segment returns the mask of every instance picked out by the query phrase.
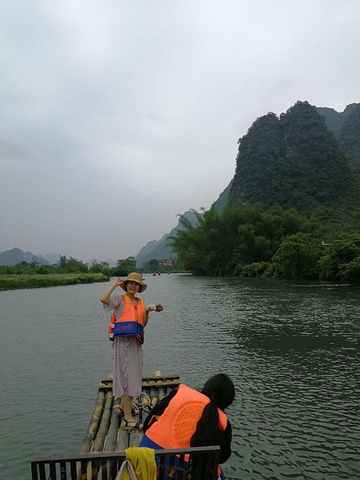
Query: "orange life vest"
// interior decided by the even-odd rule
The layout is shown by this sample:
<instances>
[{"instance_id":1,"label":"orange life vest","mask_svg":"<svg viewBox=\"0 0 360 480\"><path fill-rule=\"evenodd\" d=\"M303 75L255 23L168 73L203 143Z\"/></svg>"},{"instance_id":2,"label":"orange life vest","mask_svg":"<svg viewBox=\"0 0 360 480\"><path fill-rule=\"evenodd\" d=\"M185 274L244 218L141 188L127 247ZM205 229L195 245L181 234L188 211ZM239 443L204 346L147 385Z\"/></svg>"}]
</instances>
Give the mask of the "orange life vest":
<instances>
[{"instance_id":1,"label":"orange life vest","mask_svg":"<svg viewBox=\"0 0 360 480\"><path fill-rule=\"evenodd\" d=\"M145 434L151 441L157 444L160 448L169 449L186 448L190 446L191 439L196 430L197 424L202 415L204 408L211 401L207 396L183 384L180 384L178 391L164 411L162 415L148 429ZM219 417L219 426L221 430L225 430L227 423L227 416L222 410L218 409Z\"/></svg>"},{"instance_id":2,"label":"orange life vest","mask_svg":"<svg viewBox=\"0 0 360 480\"><path fill-rule=\"evenodd\" d=\"M143 299L136 297L137 301L137 305L134 305L129 296L126 294L122 296L124 303L124 309L120 318L116 320L115 310L113 311L109 326L109 339L111 340L118 336L135 336L142 344L144 341L144 331L145 309Z\"/></svg>"}]
</instances>

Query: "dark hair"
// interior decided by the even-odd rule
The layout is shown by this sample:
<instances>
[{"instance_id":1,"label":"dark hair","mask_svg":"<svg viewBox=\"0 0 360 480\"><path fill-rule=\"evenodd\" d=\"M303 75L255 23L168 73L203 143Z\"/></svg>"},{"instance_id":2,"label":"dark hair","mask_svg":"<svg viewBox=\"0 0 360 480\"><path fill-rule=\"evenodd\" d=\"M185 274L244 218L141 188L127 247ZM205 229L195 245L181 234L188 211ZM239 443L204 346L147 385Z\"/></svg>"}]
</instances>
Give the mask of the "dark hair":
<instances>
[{"instance_id":1,"label":"dark hair","mask_svg":"<svg viewBox=\"0 0 360 480\"><path fill-rule=\"evenodd\" d=\"M205 384L202 393L208 397L209 397L210 401L205 407L202 415L197 424L196 430L190 441L190 447L196 446L218 445L221 432L219 425L219 417L218 408L223 410L229 406L233 402L235 395L235 388L231 379L226 374L222 374L213 375Z\"/></svg>"}]
</instances>

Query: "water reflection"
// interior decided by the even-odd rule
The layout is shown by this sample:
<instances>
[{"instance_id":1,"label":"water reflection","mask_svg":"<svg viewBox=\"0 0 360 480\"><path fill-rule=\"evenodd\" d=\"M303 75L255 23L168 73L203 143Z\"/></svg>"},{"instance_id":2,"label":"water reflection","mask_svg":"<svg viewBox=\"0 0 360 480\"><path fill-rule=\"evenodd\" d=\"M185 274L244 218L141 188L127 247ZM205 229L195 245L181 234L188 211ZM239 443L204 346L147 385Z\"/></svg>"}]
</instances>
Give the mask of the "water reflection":
<instances>
[{"instance_id":1,"label":"water reflection","mask_svg":"<svg viewBox=\"0 0 360 480\"><path fill-rule=\"evenodd\" d=\"M356 413L359 403L359 387L360 383L358 351L359 326L358 321L359 305L357 295L344 305L337 295L333 299L320 291L306 292L282 289L275 291L271 287L267 293L261 288L262 303L257 308L252 301L246 320L240 316L234 330L245 366L241 373L242 381L241 399L246 405L246 420L239 415L242 441L234 438L239 447L238 456L245 450L244 461L239 478L359 478L359 440L357 436L359 421Z\"/></svg>"}]
</instances>

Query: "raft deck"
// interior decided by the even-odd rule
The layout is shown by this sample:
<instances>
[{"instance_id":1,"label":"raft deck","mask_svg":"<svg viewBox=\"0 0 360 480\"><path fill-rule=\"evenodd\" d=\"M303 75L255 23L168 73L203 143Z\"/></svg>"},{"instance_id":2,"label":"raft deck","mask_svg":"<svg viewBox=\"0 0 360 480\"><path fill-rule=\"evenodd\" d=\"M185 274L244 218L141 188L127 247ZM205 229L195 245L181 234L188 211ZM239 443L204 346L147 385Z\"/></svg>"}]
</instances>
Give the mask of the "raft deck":
<instances>
[{"instance_id":1,"label":"raft deck","mask_svg":"<svg viewBox=\"0 0 360 480\"><path fill-rule=\"evenodd\" d=\"M101 381L99 387L92 416L82 444L78 454L85 454L99 452L115 452L124 451L126 448L138 446L142 437L142 431L136 429L128 430L121 429L120 426L122 419L119 408L121 399L112 395L112 377L110 376ZM143 377L142 384L142 392L140 397L134 399L134 405L140 411L133 417L143 423L151 409L164 397L180 384L179 375L170 375L164 376L159 372L155 372L153 376Z\"/></svg>"},{"instance_id":2,"label":"raft deck","mask_svg":"<svg viewBox=\"0 0 360 480\"><path fill-rule=\"evenodd\" d=\"M123 417L119 413L120 397L112 397L112 377L108 376L100 382L92 416L78 455L68 456L41 457L32 459L31 464L32 480L116 480L117 473L126 457L124 450L130 447L138 446L143 434L138 430L124 430L119 427ZM198 480L216 480L220 453L220 446L209 446L170 450L155 450L155 456L158 462L157 479L162 480L169 477L167 473L170 467L173 480L182 480L186 477ZM150 377L144 377L142 383L142 395L133 402L140 412L133 417L143 423L153 406L180 384L179 375L173 375L163 376L159 371ZM188 474L187 464L192 465L195 459L196 465L191 466L192 472Z\"/></svg>"}]
</instances>

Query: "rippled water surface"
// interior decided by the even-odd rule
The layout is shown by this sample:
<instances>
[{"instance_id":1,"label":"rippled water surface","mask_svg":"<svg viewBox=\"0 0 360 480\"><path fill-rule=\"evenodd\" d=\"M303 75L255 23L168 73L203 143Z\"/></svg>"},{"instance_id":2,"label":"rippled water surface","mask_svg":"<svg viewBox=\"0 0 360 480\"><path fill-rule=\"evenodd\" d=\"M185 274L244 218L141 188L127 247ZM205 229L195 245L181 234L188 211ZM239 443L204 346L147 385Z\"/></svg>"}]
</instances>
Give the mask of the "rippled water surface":
<instances>
[{"instance_id":1,"label":"rippled water surface","mask_svg":"<svg viewBox=\"0 0 360 480\"><path fill-rule=\"evenodd\" d=\"M187 385L198 387L212 374L224 371L234 379L237 393L235 403L227 410L233 429L233 454L223 468L228 479L360 479L360 359L359 350L360 316L360 290L347 287L287 284L260 280L202 278L183 275L144 276L149 287L144 296L146 303L162 303L166 309L158 314L152 314L146 331L144 375L159 369L166 374L178 373ZM4 292L0 292L1 357L0 440L0 480L26 480L30 478L30 459L36 456L77 453L92 413L99 381L112 371L112 350L107 338L108 314L103 311L98 298L107 287L108 283Z\"/></svg>"}]
</instances>

